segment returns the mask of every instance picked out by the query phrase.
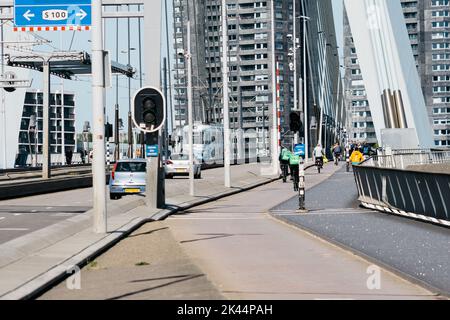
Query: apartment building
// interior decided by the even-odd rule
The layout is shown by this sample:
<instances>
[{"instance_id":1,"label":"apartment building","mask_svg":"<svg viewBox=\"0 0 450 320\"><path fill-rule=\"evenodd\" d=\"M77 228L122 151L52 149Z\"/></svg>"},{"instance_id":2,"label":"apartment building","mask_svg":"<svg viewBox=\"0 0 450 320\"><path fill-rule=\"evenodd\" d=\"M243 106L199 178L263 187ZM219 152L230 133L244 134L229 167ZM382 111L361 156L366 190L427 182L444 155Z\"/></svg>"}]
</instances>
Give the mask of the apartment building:
<instances>
[{"instance_id":1,"label":"apartment building","mask_svg":"<svg viewBox=\"0 0 450 320\"><path fill-rule=\"evenodd\" d=\"M75 152L75 94L65 92L63 95L59 92L52 92L50 99L50 154L63 154L63 150L69 149ZM19 131L18 134L18 155L17 160L23 164L23 162L28 154L42 154L43 150L43 95L41 91L31 89L26 91ZM32 116L35 119L36 131L30 130Z\"/></svg>"},{"instance_id":2,"label":"apartment building","mask_svg":"<svg viewBox=\"0 0 450 320\"><path fill-rule=\"evenodd\" d=\"M293 140L293 134L289 132L289 113L294 107L294 88L293 57L289 53L293 46L293 22L296 21L299 43L302 38L302 21L297 17L309 15L311 19L319 23L311 23L308 29L308 59L304 60L298 54L297 67L299 78L304 63L308 64L308 69L309 114L318 120L320 103L325 106L325 118L329 117L329 124L333 123L335 99L328 97L336 93L338 78L339 61L337 55L331 1L296 0L296 19L294 19L293 0L227 0L227 28L229 61L230 123L231 129L243 129L246 133L250 133L259 150L270 147L269 131L272 126L272 113L278 94L282 144L291 145ZM178 125L184 124L187 115L186 68L185 59L180 53L185 52L187 45L187 21L191 21L191 50L193 67L194 105L194 120L206 123L221 123L223 115L222 104L223 83L222 78L222 0L202 0L196 1L174 0L174 20L176 61L174 74L175 104ZM327 92L321 90L322 83L326 86ZM329 64L324 63L326 59L331 60ZM326 75L326 82L320 80ZM320 98L321 93L324 97L323 103ZM304 104L298 103L302 110ZM334 49L327 51L328 46Z\"/></svg>"}]
</instances>

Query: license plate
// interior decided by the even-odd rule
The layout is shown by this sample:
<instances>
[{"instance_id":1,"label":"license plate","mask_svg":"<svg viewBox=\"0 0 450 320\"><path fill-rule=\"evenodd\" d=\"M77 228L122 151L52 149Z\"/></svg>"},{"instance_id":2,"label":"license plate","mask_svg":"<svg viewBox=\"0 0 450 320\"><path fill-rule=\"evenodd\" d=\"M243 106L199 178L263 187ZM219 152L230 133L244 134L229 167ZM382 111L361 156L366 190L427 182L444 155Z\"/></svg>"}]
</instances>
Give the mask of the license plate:
<instances>
[{"instance_id":1,"label":"license plate","mask_svg":"<svg viewBox=\"0 0 450 320\"><path fill-rule=\"evenodd\" d=\"M183 173L187 171L186 169L176 169L176 173L177 172Z\"/></svg>"},{"instance_id":2,"label":"license plate","mask_svg":"<svg viewBox=\"0 0 450 320\"><path fill-rule=\"evenodd\" d=\"M125 189L125 192L128 193L140 193L140 189Z\"/></svg>"}]
</instances>

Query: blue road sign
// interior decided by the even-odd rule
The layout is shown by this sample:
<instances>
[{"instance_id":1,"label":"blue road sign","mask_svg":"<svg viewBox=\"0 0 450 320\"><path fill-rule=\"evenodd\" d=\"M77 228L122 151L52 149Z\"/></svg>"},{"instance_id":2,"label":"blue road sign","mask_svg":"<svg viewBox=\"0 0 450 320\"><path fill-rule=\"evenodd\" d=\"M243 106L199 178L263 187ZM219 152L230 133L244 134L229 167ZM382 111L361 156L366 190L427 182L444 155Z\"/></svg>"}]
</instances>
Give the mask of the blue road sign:
<instances>
[{"instance_id":1,"label":"blue road sign","mask_svg":"<svg viewBox=\"0 0 450 320\"><path fill-rule=\"evenodd\" d=\"M69 26L90 26L92 18L91 15L91 0L15 0L14 7L14 22L16 27L46 27Z\"/></svg>"},{"instance_id":2,"label":"blue road sign","mask_svg":"<svg viewBox=\"0 0 450 320\"><path fill-rule=\"evenodd\" d=\"M305 151L305 145L303 144L299 144L295 145L294 149L294 153L296 156L305 157L306 152Z\"/></svg>"},{"instance_id":3,"label":"blue road sign","mask_svg":"<svg viewBox=\"0 0 450 320\"><path fill-rule=\"evenodd\" d=\"M158 157L159 153L159 146L157 145L147 145L146 148L146 153L147 157Z\"/></svg>"}]
</instances>

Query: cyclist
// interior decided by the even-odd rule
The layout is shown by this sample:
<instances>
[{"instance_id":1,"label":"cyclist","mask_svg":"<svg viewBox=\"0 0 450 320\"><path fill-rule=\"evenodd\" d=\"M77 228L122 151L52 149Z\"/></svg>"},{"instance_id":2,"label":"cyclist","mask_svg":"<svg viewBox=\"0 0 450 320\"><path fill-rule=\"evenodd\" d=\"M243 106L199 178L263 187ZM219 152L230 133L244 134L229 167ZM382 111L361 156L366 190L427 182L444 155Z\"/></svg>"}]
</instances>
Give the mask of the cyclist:
<instances>
[{"instance_id":1,"label":"cyclist","mask_svg":"<svg viewBox=\"0 0 450 320\"><path fill-rule=\"evenodd\" d=\"M288 169L289 171L289 167L290 151L285 147L283 147L280 154L279 159L282 172L283 183L286 183L287 179L287 177L289 174Z\"/></svg>"},{"instance_id":2,"label":"cyclist","mask_svg":"<svg viewBox=\"0 0 450 320\"><path fill-rule=\"evenodd\" d=\"M352 164L353 165L358 165L362 162L364 161L364 156L360 151L358 148L356 149L355 150L350 157L350 161Z\"/></svg>"},{"instance_id":3,"label":"cyclist","mask_svg":"<svg viewBox=\"0 0 450 320\"><path fill-rule=\"evenodd\" d=\"M324 151L320 143L315 147L315 148L313 152L315 162L319 172L320 174L320 169L323 168L323 158L325 155Z\"/></svg>"},{"instance_id":4,"label":"cyclist","mask_svg":"<svg viewBox=\"0 0 450 320\"><path fill-rule=\"evenodd\" d=\"M340 145L338 144L340 143L336 143L333 148L334 161L336 166L337 166L339 161L340 161L341 157L342 150Z\"/></svg>"},{"instance_id":5,"label":"cyclist","mask_svg":"<svg viewBox=\"0 0 450 320\"><path fill-rule=\"evenodd\" d=\"M291 175L293 179L294 187L294 191L299 191L299 166L302 161L302 158L299 156L292 154L291 155L289 162Z\"/></svg>"}]
</instances>

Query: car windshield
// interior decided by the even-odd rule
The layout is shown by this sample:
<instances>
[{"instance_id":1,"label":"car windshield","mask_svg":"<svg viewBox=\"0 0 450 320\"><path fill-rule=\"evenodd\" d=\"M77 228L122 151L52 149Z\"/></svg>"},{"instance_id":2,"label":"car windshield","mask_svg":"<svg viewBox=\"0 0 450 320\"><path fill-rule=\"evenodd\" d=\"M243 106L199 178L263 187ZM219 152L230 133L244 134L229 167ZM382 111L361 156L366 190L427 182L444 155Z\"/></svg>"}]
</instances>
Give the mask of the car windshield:
<instances>
[{"instance_id":1,"label":"car windshield","mask_svg":"<svg viewBox=\"0 0 450 320\"><path fill-rule=\"evenodd\" d=\"M146 172L146 163L142 162L119 162L117 165L116 172Z\"/></svg>"},{"instance_id":2,"label":"car windshield","mask_svg":"<svg viewBox=\"0 0 450 320\"><path fill-rule=\"evenodd\" d=\"M185 154L173 154L172 156L171 154L171 159L174 160L185 160L185 161L189 160L189 155Z\"/></svg>"}]
</instances>

